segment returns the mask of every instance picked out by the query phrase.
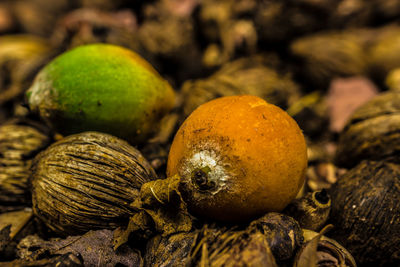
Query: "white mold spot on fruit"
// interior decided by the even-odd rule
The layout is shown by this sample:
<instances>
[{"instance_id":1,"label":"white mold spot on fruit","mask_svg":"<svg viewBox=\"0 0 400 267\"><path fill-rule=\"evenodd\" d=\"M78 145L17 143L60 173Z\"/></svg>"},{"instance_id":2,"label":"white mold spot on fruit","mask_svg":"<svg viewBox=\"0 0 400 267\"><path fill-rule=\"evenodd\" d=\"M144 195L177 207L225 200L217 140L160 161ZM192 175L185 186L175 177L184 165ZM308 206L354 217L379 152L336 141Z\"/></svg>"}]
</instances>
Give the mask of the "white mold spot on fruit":
<instances>
[{"instance_id":1,"label":"white mold spot on fruit","mask_svg":"<svg viewBox=\"0 0 400 267\"><path fill-rule=\"evenodd\" d=\"M207 174L208 180L215 184L215 188L209 190L208 192L214 194L218 193L221 190L226 187L226 183L232 175L226 170L224 163L214 150L210 149L205 149L194 153L191 157L187 159L183 166L183 176L187 177L191 177L193 171L206 168L210 170Z\"/></svg>"}]
</instances>

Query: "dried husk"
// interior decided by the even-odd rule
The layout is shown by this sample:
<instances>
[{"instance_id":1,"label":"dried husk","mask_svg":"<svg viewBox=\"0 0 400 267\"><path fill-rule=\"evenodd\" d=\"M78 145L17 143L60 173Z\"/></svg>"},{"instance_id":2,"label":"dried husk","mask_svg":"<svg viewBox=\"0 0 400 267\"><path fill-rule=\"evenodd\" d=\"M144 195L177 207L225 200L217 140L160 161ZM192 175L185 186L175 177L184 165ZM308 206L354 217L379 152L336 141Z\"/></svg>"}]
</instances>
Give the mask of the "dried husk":
<instances>
[{"instance_id":1,"label":"dried husk","mask_svg":"<svg viewBox=\"0 0 400 267\"><path fill-rule=\"evenodd\" d=\"M397 155L400 148L400 92L386 92L378 95L356 110L351 117L340 136L335 157L335 161L340 166L351 168L364 159L378 160Z\"/></svg>"},{"instance_id":2,"label":"dried husk","mask_svg":"<svg viewBox=\"0 0 400 267\"><path fill-rule=\"evenodd\" d=\"M148 244L146 249L145 262L146 266L157 265L170 266L277 266L276 262L283 262L291 258L296 250L302 243L303 237L301 229L298 223L290 217L279 213L269 213L264 216L252 222L246 228L234 227L230 227L204 224L203 228L184 233L177 233L165 236L159 235L152 238Z\"/></svg>"},{"instance_id":3,"label":"dried husk","mask_svg":"<svg viewBox=\"0 0 400 267\"><path fill-rule=\"evenodd\" d=\"M32 193L33 208L35 215L41 219L50 229L64 235L82 233L92 229L114 228L127 223L129 217L133 215L137 210L129 205L139 196L140 187L146 182L156 179L156 174L147 161L138 150L132 147L126 142L111 135L95 132L86 132L67 137L55 143L36 157L32 167Z\"/></svg>"},{"instance_id":4,"label":"dried husk","mask_svg":"<svg viewBox=\"0 0 400 267\"><path fill-rule=\"evenodd\" d=\"M365 160L343 175L331 189L330 193L333 203L330 220L335 227L328 235L337 241L349 250L359 264L363 266L392 266L400 261L400 238L400 207L398 204L400 200L400 165L392 162L384 161L375 161Z\"/></svg>"},{"instance_id":5,"label":"dried husk","mask_svg":"<svg viewBox=\"0 0 400 267\"><path fill-rule=\"evenodd\" d=\"M331 207L331 200L325 189L321 191L309 192L304 196L293 201L287 206L283 212L284 213L292 217L300 224L301 228L317 231L321 229L325 224L329 216L330 211Z\"/></svg>"},{"instance_id":6,"label":"dried husk","mask_svg":"<svg viewBox=\"0 0 400 267\"><path fill-rule=\"evenodd\" d=\"M270 212L256 220L252 221L246 230L250 233L259 233L263 235L266 239L268 243L272 253L277 261L283 261L291 258L296 250L303 242L303 238L301 228L298 222L291 217L286 215L274 212Z\"/></svg>"},{"instance_id":7,"label":"dried husk","mask_svg":"<svg viewBox=\"0 0 400 267\"><path fill-rule=\"evenodd\" d=\"M318 33L299 38L293 41L290 46L290 50L293 56L299 61L298 68L299 75L307 82L315 86L320 89L326 89L332 78L366 74L367 66L367 59L364 48L365 42L362 32L348 31L335 31Z\"/></svg>"},{"instance_id":8,"label":"dried husk","mask_svg":"<svg viewBox=\"0 0 400 267\"><path fill-rule=\"evenodd\" d=\"M176 175L165 179L159 179L145 183L140 189L139 195L133 203L129 206L138 211L129 219L129 223L126 228L119 228L114 235L114 249L117 249L134 237L136 245L141 240L147 240L158 233L162 236L167 236L175 233L184 232L189 232L192 228L194 218L188 212L186 203L183 200L179 189L180 177Z\"/></svg>"},{"instance_id":9,"label":"dried husk","mask_svg":"<svg viewBox=\"0 0 400 267\"><path fill-rule=\"evenodd\" d=\"M244 230L240 230L238 231L230 229L210 227L206 226L202 228L198 234L196 244L193 248L189 257L190 257L192 261L191 266L207 267L212 266L258 266L273 267L277 266L266 237L260 232L252 232Z\"/></svg>"},{"instance_id":10,"label":"dried husk","mask_svg":"<svg viewBox=\"0 0 400 267\"><path fill-rule=\"evenodd\" d=\"M294 267L300 267L304 266L315 267L355 267L357 266L355 261L351 254L342 246L338 242L319 233L309 230L303 228L303 234L305 242L301 248L298 251L294 260Z\"/></svg>"},{"instance_id":11,"label":"dried husk","mask_svg":"<svg viewBox=\"0 0 400 267\"><path fill-rule=\"evenodd\" d=\"M10 122L0 126L0 204L14 205L21 204L26 204L30 203L31 199L28 183L28 179L30 175L30 169L32 161L36 154L50 144L51 139L46 131L40 130L32 125L21 123L17 121L10 121Z\"/></svg>"},{"instance_id":12,"label":"dried husk","mask_svg":"<svg viewBox=\"0 0 400 267\"><path fill-rule=\"evenodd\" d=\"M187 116L200 105L206 102L221 96L241 95L245 94L258 96L264 99L268 102L279 106L285 109L298 98L300 94L298 85L292 80L289 74L284 75L280 74L274 69L270 67L265 63L269 57L257 56L239 59L223 66L218 72L206 79L194 80L190 80L185 82L182 87L182 92L184 100L183 106L184 116Z\"/></svg>"},{"instance_id":13,"label":"dried husk","mask_svg":"<svg viewBox=\"0 0 400 267\"><path fill-rule=\"evenodd\" d=\"M18 255L20 259L27 261L34 261L46 257L66 254L71 252L75 255L80 255L84 266L116 266L120 265L127 266L143 266L143 260L138 249L127 246L125 246L116 253L112 248L113 231L105 229L102 230L90 231L80 236L70 236L65 239L55 238L48 240L44 240L36 235L29 235L22 239L18 244Z\"/></svg>"},{"instance_id":14,"label":"dried husk","mask_svg":"<svg viewBox=\"0 0 400 267\"><path fill-rule=\"evenodd\" d=\"M146 247L146 252L144 256L145 266L165 266L163 267L172 266L189 266L192 260L189 256L194 246L195 246L198 234L198 230L186 233L178 233L163 237L160 235L158 235L149 240Z\"/></svg>"}]
</instances>

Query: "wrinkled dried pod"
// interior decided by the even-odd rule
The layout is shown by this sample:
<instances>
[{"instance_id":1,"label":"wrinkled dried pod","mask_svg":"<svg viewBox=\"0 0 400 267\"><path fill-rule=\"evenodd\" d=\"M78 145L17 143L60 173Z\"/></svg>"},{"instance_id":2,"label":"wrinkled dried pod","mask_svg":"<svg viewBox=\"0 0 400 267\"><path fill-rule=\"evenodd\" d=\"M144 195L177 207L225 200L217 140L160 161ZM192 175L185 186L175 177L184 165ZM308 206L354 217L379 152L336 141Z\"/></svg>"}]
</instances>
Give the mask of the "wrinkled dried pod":
<instances>
[{"instance_id":1,"label":"wrinkled dried pod","mask_svg":"<svg viewBox=\"0 0 400 267\"><path fill-rule=\"evenodd\" d=\"M110 135L96 132L86 132L67 137L55 143L36 157L33 163L32 183L33 207L35 215L45 222L48 227L54 231L66 234L81 233L93 229L114 228L122 224L126 224L128 219L136 210L128 205L135 200L139 193L141 185L156 178L155 172L139 151L132 147L126 142Z\"/></svg>"},{"instance_id":2,"label":"wrinkled dried pod","mask_svg":"<svg viewBox=\"0 0 400 267\"><path fill-rule=\"evenodd\" d=\"M294 255L294 251L302 244L303 238L301 228L297 221L290 217L279 213L271 212L258 219L251 222L247 230L250 233L261 233L266 239L275 258L279 261L286 260L290 258Z\"/></svg>"},{"instance_id":3,"label":"wrinkled dried pod","mask_svg":"<svg viewBox=\"0 0 400 267\"><path fill-rule=\"evenodd\" d=\"M400 208L399 204L400 200L400 165L389 162L381 161L369 161L365 160L342 176L332 188L330 192L332 200L332 209L330 218L335 227L328 235L337 241L349 250L360 265L377 266L395 266L392 264L400 262Z\"/></svg>"},{"instance_id":4,"label":"wrinkled dried pod","mask_svg":"<svg viewBox=\"0 0 400 267\"><path fill-rule=\"evenodd\" d=\"M362 39L359 33L347 32L329 32L327 33L320 33L300 38L291 43L290 48L291 52L300 62L298 71L300 76L313 85L321 89L325 89L332 78L364 74L366 70L367 63L364 51Z\"/></svg>"},{"instance_id":5,"label":"wrinkled dried pod","mask_svg":"<svg viewBox=\"0 0 400 267\"><path fill-rule=\"evenodd\" d=\"M355 111L349 121L340 135L335 158L336 163L340 166L346 167L350 167L354 166L362 160L367 159L377 160L392 156L397 154L400 148L400 93L396 92L386 92L375 97Z\"/></svg>"},{"instance_id":6,"label":"wrinkled dried pod","mask_svg":"<svg viewBox=\"0 0 400 267\"><path fill-rule=\"evenodd\" d=\"M284 213L294 218L300 225L303 228L311 230L320 230L327 220L330 212L331 206L331 201L330 197L327 193L327 191L323 189L324 190L313 192L309 192L304 196L293 201L287 206L283 212Z\"/></svg>"},{"instance_id":7,"label":"wrinkled dried pod","mask_svg":"<svg viewBox=\"0 0 400 267\"><path fill-rule=\"evenodd\" d=\"M30 174L30 169L32 160L36 154L50 143L50 139L47 132L38 129L30 125L26 125L15 122L0 126L0 202L9 204L26 203L30 202L30 194L28 184L28 178Z\"/></svg>"},{"instance_id":8,"label":"wrinkled dried pod","mask_svg":"<svg viewBox=\"0 0 400 267\"><path fill-rule=\"evenodd\" d=\"M185 100L183 105L184 111L184 115L187 116L200 105L206 102L221 96L242 95L246 94L258 96L273 104L285 109L299 97L299 88L292 80L289 75L281 75L274 69L265 64L268 57L260 56L253 56L255 57L243 58L226 64L220 70L210 77L206 79L185 82L182 87L183 96Z\"/></svg>"},{"instance_id":9,"label":"wrinkled dried pod","mask_svg":"<svg viewBox=\"0 0 400 267\"><path fill-rule=\"evenodd\" d=\"M303 262L314 258L316 266L321 267L355 267L357 266L355 261L351 254L342 246L334 240L310 230L303 229L303 235L305 242L296 255L294 262L294 267L300 267L305 266Z\"/></svg>"}]
</instances>

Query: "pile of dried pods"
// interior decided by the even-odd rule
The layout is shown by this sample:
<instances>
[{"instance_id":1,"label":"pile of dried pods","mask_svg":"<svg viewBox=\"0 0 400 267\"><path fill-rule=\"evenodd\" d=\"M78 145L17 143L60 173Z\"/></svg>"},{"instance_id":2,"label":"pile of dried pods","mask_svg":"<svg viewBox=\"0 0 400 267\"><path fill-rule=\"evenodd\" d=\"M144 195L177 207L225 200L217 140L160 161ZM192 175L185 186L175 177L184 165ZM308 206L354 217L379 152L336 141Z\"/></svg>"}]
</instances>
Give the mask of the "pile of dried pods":
<instances>
[{"instance_id":1,"label":"pile of dried pods","mask_svg":"<svg viewBox=\"0 0 400 267\"><path fill-rule=\"evenodd\" d=\"M0 266L282 266L311 267L398 266L400 262L400 6L400 1L308 0L294 1L260 0L155 0L151 1L105 0L2 0L0 4Z\"/></svg>"}]
</instances>

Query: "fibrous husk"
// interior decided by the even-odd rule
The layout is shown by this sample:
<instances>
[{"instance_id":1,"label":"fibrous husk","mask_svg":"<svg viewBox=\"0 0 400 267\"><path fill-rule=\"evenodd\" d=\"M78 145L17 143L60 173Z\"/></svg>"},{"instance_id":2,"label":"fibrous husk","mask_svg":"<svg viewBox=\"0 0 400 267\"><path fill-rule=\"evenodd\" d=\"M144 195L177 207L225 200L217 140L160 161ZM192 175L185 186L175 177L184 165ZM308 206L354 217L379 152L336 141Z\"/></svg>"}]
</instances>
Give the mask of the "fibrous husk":
<instances>
[{"instance_id":1,"label":"fibrous husk","mask_svg":"<svg viewBox=\"0 0 400 267\"><path fill-rule=\"evenodd\" d=\"M34 213L52 230L64 235L82 233L92 229L115 228L126 223L130 217L138 210L129 205L139 196L140 187L146 182L156 179L156 174L147 161L138 150L132 147L126 142L111 135L95 132L86 132L69 136L55 143L36 157L32 166L32 197Z\"/></svg>"},{"instance_id":2,"label":"fibrous husk","mask_svg":"<svg viewBox=\"0 0 400 267\"><path fill-rule=\"evenodd\" d=\"M266 237L260 232L252 232L244 230L238 230L240 231L222 228L208 227L206 224L199 232L196 238L196 244L193 248L190 254L191 264L193 266L205 267L216 266L258 266L273 267L277 266Z\"/></svg>"},{"instance_id":3,"label":"fibrous husk","mask_svg":"<svg viewBox=\"0 0 400 267\"><path fill-rule=\"evenodd\" d=\"M365 53L365 40L362 35L362 31L352 31L337 32L333 31L329 32L318 33L299 38L293 41L290 46L290 50L294 57L298 59L300 63L298 67L299 75L309 83L320 89L326 89L329 82L334 78L366 74L367 66L367 56Z\"/></svg>"},{"instance_id":4,"label":"fibrous husk","mask_svg":"<svg viewBox=\"0 0 400 267\"><path fill-rule=\"evenodd\" d=\"M386 92L378 95L369 101L354 112L340 136L336 153L335 160L339 166L348 167L354 166L362 160L365 159L379 160L391 156L397 155L400 148L400 137L399 132L400 128L400 93L396 92Z\"/></svg>"},{"instance_id":5,"label":"fibrous husk","mask_svg":"<svg viewBox=\"0 0 400 267\"><path fill-rule=\"evenodd\" d=\"M36 154L50 144L51 140L49 132L25 123L22 121L14 120L0 126L0 204L14 205L31 203L31 198L28 183L28 179L31 173L30 169L32 161Z\"/></svg>"},{"instance_id":6,"label":"fibrous husk","mask_svg":"<svg viewBox=\"0 0 400 267\"><path fill-rule=\"evenodd\" d=\"M336 227L327 235L337 241L349 250L359 264L363 266L392 266L400 261L400 256L399 252L400 244L400 207L398 204L400 200L400 165L386 161L373 161L365 160L352 169L345 173L331 189L330 193L333 203L331 212L330 221Z\"/></svg>"},{"instance_id":7,"label":"fibrous husk","mask_svg":"<svg viewBox=\"0 0 400 267\"><path fill-rule=\"evenodd\" d=\"M196 108L200 105L206 102L221 96L241 95L245 94L258 96L264 99L268 102L279 106L285 109L299 97L299 87L291 78L289 74L281 75L274 69L265 64L268 58L261 55L253 57L239 59L223 66L218 72L206 79L187 81L182 85L182 93L185 100L183 104L184 114L186 117Z\"/></svg>"},{"instance_id":8,"label":"fibrous husk","mask_svg":"<svg viewBox=\"0 0 400 267\"><path fill-rule=\"evenodd\" d=\"M25 237L18 245L18 254L21 260L32 261L41 259L44 256L54 256L60 254L72 253L74 255L81 255L84 266L115 266L119 264L126 266L142 266L143 261L139 251L127 246L122 247L117 254L112 248L113 231L109 230L105 230L90 231L81 236L70 236L65 239L54 239L46 241L35 235Z\"/></svg>"}]
</instances>

